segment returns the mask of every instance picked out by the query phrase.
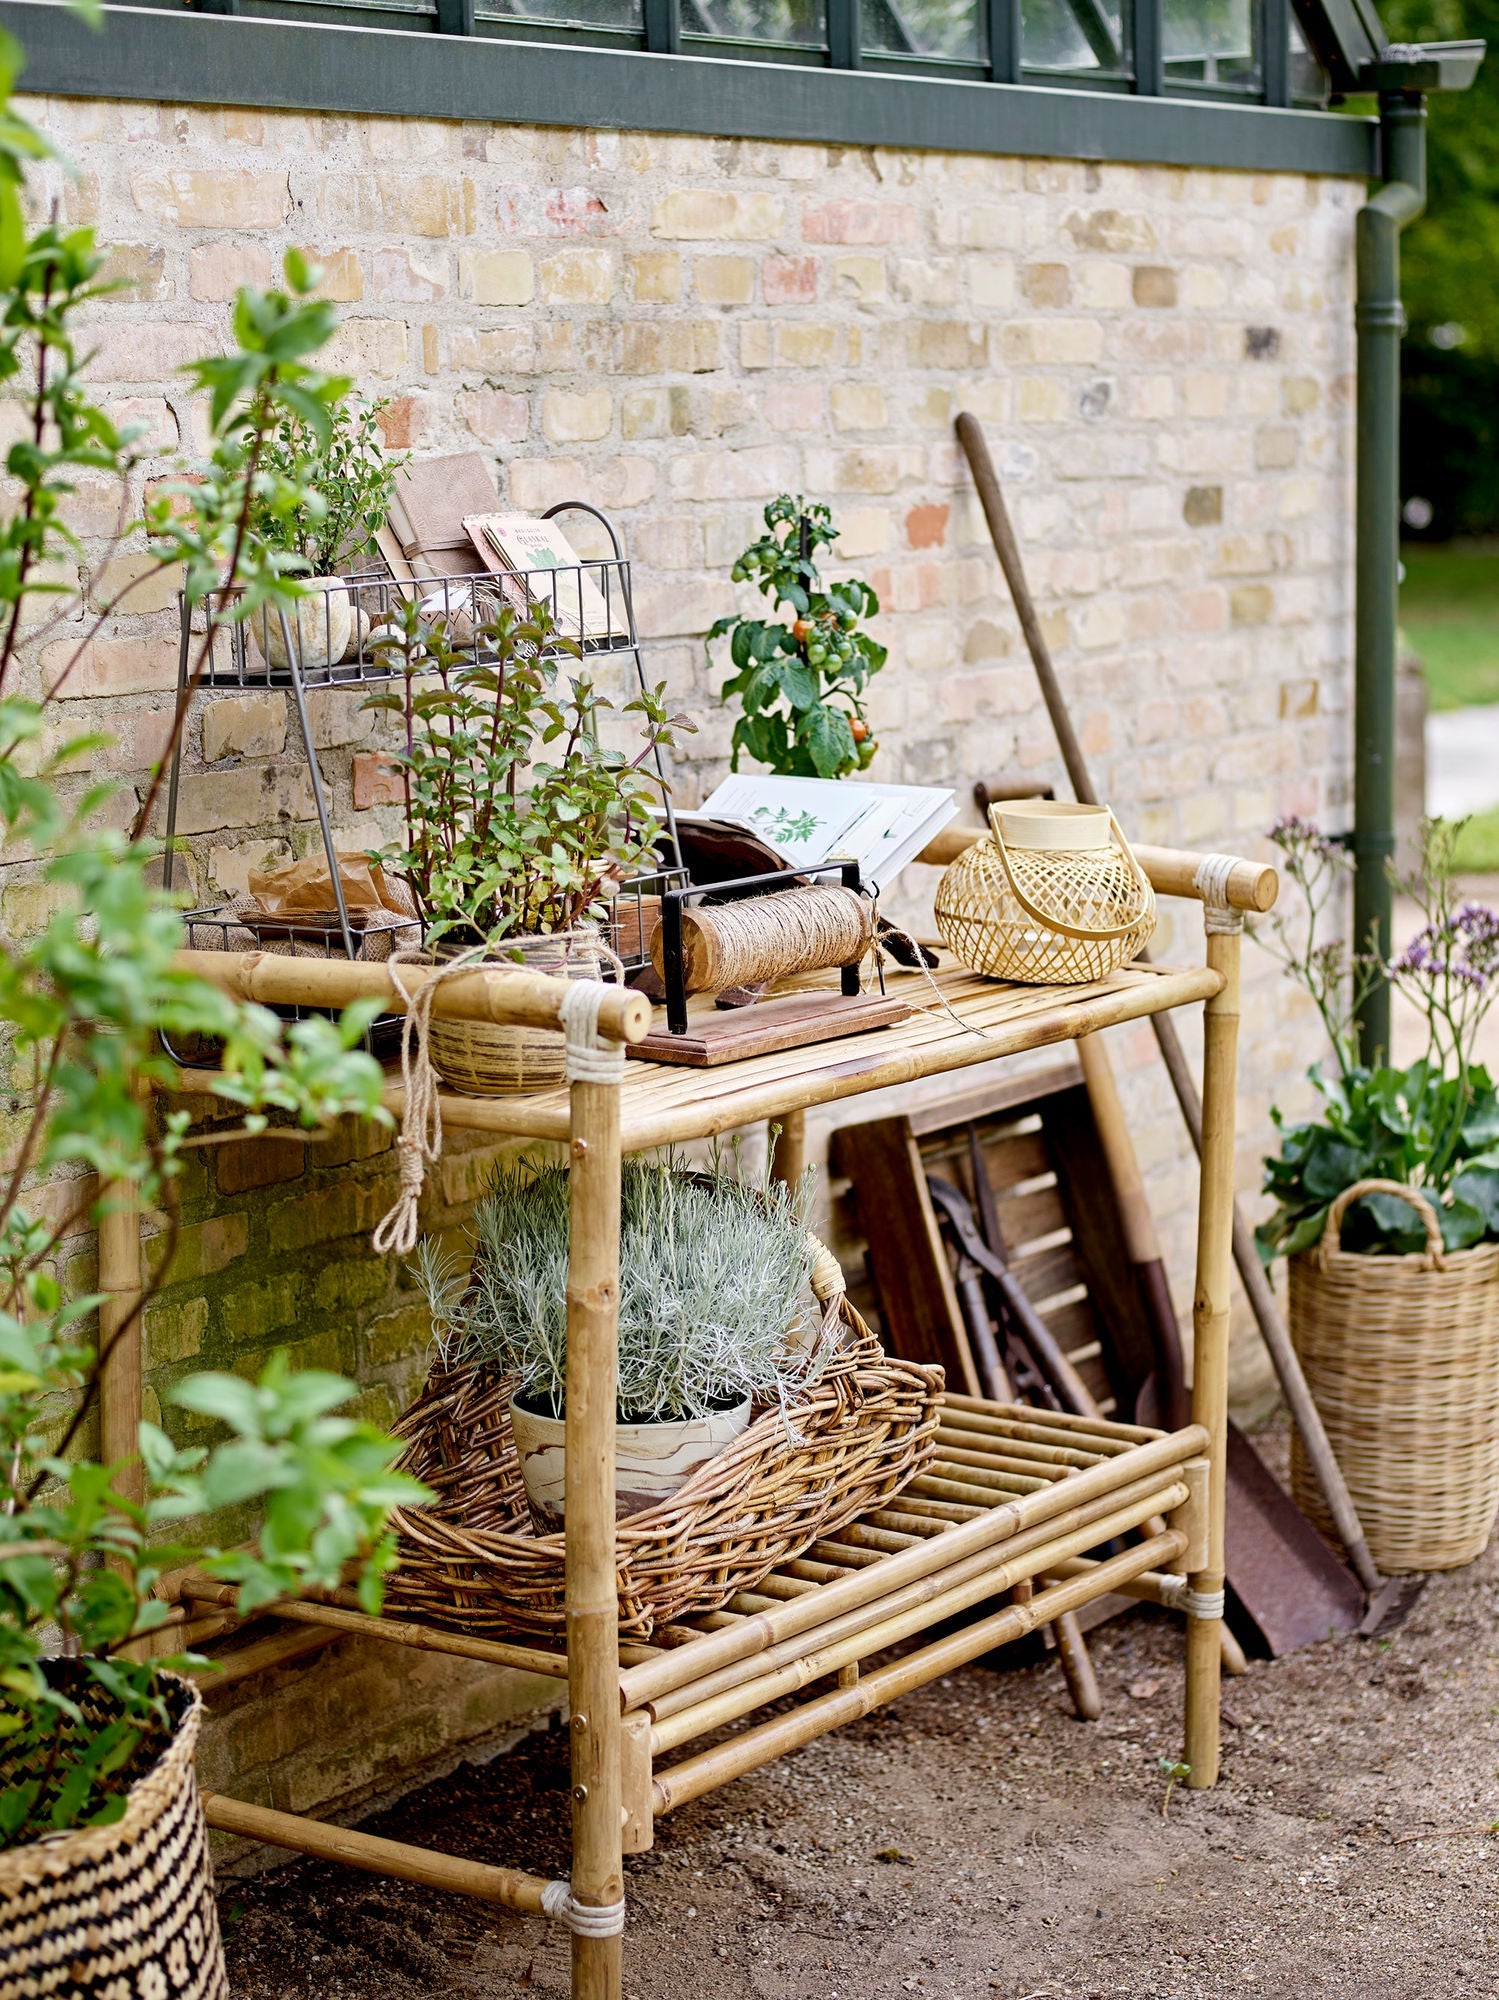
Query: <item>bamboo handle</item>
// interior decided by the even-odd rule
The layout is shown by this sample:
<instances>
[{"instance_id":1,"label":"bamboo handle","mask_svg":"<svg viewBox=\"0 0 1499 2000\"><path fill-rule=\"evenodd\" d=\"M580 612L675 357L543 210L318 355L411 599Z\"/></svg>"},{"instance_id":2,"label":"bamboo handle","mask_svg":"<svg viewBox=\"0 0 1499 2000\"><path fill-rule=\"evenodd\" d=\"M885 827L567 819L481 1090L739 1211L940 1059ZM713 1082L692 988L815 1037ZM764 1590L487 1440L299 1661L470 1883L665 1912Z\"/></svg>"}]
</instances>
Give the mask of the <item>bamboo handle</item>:
<instances>
[{"instance_id":1,"label":"bamboo handle","mask_svg":"<svg viewBox=\"0 0 1499 2000\"><path fill-rule=\"evenodd\" d=\"M1194 879L1204 857L1195 852L1135 844L1133 854L1157 894L1201 901L1201 892ZM1251 914L1263 914L1275 905L1280 880L1273 866L1241 859L1236 862L1224 888L1229 906ZM982 828L951 826L936 835L915 859L928 865L945 866L967 852L976 841L987 836Z\"/></svg>"},{"instance_id":2,"label":"bamboo handle","mask_svg":"<svg viewBox=\"0 0 1499 2000\"><path fill-rule=\"evenodd\" d=\"M320 1005L340 1008L362 999L375 999L396 1013L405 1009L387 966L374 962L293 958L265 952L237 953L185 950L174 954L174 967L200 976L236 998L266 1005ZM560 1006L570 982L519 970L476 966L471 971L443 981L431 1009L437 1017L560 1028ZM600 1009L598 1028L608 1040L641 1042L651 1030L651 1004L643 994L622 987L609 989ZM415 992L442 969L403 964L401 972L408 987Z\"/></svg>"}]
</instances>

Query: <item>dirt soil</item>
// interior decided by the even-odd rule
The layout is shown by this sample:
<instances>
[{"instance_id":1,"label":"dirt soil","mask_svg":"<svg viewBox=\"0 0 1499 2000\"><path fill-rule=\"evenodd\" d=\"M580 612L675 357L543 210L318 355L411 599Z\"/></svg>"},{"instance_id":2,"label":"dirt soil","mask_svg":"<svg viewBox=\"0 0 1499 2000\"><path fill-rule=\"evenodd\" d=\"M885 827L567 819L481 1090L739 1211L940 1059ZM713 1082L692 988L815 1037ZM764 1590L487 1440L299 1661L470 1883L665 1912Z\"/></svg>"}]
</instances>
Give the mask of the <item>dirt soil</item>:
<instances>
[{"instance_id":1,"label":"dirt soil","mask_svg":"<svg viewBox=\"0 0 1499 2000\"><path fill-rule=\"evenodd\" d=\"M1286 2000L1499 2000L1499 1597L1499 1552L1431 1583L1402 1627L1385 1638L1324 1643L1225 1682L1223 1782L1210 1793L1168 1787L1162 1764L1180 1755L1181 1622L1145 1606L1091 1635L1105 1713L1091 1726L1074 1720L1054 1658L1018 1667L979 1662L659 1822L654 1852L627 1860L626 2000L1048 2000L1210 2000L1259 1993ZM298 1863L247 1884L225 1883L220 1896L235 2000L566 1999L569 1941L557 1926L324 1864ZM368 1831L550 1874L566 1873L567 1743L553 1728L484 1767L467 1767L365 1824Z\"/></svg>"}]
</instances>

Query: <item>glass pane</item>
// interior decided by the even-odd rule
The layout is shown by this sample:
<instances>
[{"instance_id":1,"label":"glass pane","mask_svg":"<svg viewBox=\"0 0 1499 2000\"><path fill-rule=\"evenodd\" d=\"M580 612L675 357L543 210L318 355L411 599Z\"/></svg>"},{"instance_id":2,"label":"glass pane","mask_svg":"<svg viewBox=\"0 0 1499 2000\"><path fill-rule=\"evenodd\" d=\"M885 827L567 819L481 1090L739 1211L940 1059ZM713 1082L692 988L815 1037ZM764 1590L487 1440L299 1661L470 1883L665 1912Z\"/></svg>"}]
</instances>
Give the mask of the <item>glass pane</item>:
<instances>
[{"instance_id":1,"label":"glass pane","mask_svg":"<svg viewBox=\"0 0 1499 2000\"><path fill-rule=\"evenodd\" d=\"M685 33L800 46L826 47L826 33L823 0L682 0L682 25Z\"/></svg>"},{"instance_id":2,"label":"glass pane","mask_svg":"<svg viewBox=\"0 0 1499 2000\"><path fill-rule=\"evenodd\" d=\"M1172 80L1227 84L1250 89L1258 86L1258 64L1254 47L1253 0L1163 0L1163 44L1166 76Z\"/></svg>"},{"instance_id":3,"label":"glass pane","mask_svg":"<svg viewBox=\"0 0 1499 2000\"><path fill-rule=\"evenodd\" d=\"M1328 95L1327 76L1308 46L1293 12L1290 23L1290 91L1293 105L1323 105Z\"/></svg>"},{"instance_id":4,"label":"glass pane","mask_svg":"<svg viewBox=\"0 0 1499 2000\"><path fill-rule=\"evenodd\" d=\"M862 12L864 46L870 50L898 55L933 56L978 62L987 59L986 38L982 31L977 0L864 0Z\"/></svg>"},{"instance_id":5,"label":"glass pane","mask_svg":"<svg viewBox=\"0 0 1499 2000\"><path fill-rule=\"evenodd\" d=\"M1125 73L1123 20L1118 0L1022 0L1022 58L1025 66L1063 70L1086 70L1106 74Z\"/></svg>"},{"instance_id":6,"label":"glass pane","mask_svg":"<svg viewBox=\"0 0 1499 2000\"><path fill-rule=\"evenodd\" d=\"M475 18L502 21L539 21L549 25L615 29L643 33L642 0L479 0Z\"/></svg>"}]
</instances>

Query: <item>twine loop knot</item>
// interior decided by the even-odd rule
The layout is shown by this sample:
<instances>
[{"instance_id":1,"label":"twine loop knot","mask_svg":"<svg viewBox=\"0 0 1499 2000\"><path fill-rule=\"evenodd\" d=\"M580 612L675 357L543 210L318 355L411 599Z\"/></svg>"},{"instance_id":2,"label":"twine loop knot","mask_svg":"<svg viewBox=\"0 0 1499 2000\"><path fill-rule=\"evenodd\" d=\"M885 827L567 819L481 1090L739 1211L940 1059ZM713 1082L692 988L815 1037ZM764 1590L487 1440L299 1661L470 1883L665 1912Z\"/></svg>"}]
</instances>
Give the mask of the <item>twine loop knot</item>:
<instances>
[{"instance_id":1,"label":"twine loop knot","mask_svg":"<svg viewBox=\"0 0 1499 2000\"><path fill-rule=\"evenodd\" d=\"M542 1893L543 1911L549 1919L560 1921L573 1935L596 1938L607 1938L622 1934L625 1924L626 1905L623 1899L608 1905L588 1905L577 1901L567 1880L554 1880L546 1884Z\"/></svg>"}]
</instances>

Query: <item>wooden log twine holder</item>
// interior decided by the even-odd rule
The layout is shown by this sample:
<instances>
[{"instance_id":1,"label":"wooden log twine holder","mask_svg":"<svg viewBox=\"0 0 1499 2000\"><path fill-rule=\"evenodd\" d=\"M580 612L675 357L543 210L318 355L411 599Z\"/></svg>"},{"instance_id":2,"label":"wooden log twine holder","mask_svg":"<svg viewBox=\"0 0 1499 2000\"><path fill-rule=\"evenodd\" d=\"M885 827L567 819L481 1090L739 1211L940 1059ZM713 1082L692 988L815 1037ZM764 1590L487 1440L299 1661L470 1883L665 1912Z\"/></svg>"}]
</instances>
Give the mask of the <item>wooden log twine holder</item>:
<instances>
[{"instance_id":1,"label":"wooden log twine holder","mask_svg":"<svg viewBox=\"0 0 1499 2000\"><path fill-rule=\"evenodd\" d=\"M855 890L836 885L802 887L735 902L681 909L684 972L687 993L720 992L733 987L747 987L857 962L870 950L874 929L874 905ZM651 939L651 960L659 976L667 976L663 929L658 927Z\"/></svg>"}]
</instances>

